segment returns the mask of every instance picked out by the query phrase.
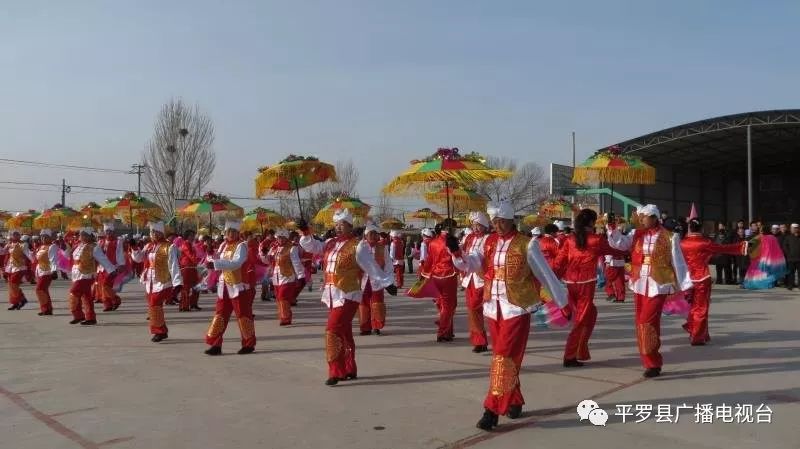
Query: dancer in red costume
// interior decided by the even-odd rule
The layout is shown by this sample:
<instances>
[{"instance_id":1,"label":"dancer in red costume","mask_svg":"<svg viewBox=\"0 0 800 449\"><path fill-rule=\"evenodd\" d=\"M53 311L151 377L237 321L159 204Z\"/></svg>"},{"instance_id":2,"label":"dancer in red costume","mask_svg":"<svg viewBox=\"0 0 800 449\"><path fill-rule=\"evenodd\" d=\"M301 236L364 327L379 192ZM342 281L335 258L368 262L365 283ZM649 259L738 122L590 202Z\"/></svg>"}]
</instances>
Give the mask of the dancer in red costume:
<instances>
[{"instance_id":1,"label":"dancer in red costume","mask_svg":"<svg viewBox=\"0 0 800 449\"><path fill-rule=\"evenodd\" d=\"M531 308L540 302L539 295L540 287L544 286L553 294L553 301L561 307L567 306L566 291L546 262L535 239L530 239L516 230L514 223L514 209L508 202L489 206L488 212L496 232L485 239L482 253L462 254L454 237L448 240L448 247L453 254L453 260L459 269L468 273L482 272L484 277L484 315L489 326L493 354L490 372L489 390L484 401L485 412L476 426L487 431L497 426L499 415L506 415L514 420L520 416L524 402L519 381L519 372L525 352L530 331Z\"/></svg>"},{"instance_id":2,"label":"dancer in red costume","mask_svg":"<svg viewBox=\"0 0 800 449\"><path fill-rule=\"evenodd\" d=\"M468 272L463 276L462 285L465 289L470 337L470 341L473 346L473 352L480 353L488 351L488 344L483 313L484 291L484 280L480 272ZM490 224L488 216L482 212L472 212L469 216L472 231L464 240L461 251L465 254L477 253L481 254L484 248L484 244L487 238Z\"/></svg>"},{"instance_id":3,"label":"dancer in red costume","mask_svg":"<svg viewBox=\"0 0 800 449\"><path fill-rule=\"evenodd\" d=\"M69 306L73 319L69 324L93 325L97 323L94 308L94 301L91 290L95 280L98 264L104 268L109 274L113 274L117 267L109 261L95 240L93 229L89 227L81 228L79 236L79 242L72 251L72 270L71 274L72 284L69 293Z\"/></svg>"},{"instance_id":4,"label":"dancer in red costume","mask_svg":"<svg viewBox=\"0 0 800 449\"><path fill-rule=\"evenodd\" d=\"M458 281L458 274L453 264L452 258L446 243L452 229L456 227L455 221L451 219L446 219L435 227L434 232L435 236L427 245L427 253L420 269L420 275L430 279L434 284L439 293L436 302L439 312L437 336L437 342L452 342L454 338L453 320L457 303Z\"/></svg>"},{"instance_id":5,"label":"dancer in red costume","mask_svg":"<svg viewBox=\"0 0 800 449\"><path fill-rule=\"evenodd\" d=\"M398 288L402 288L404 283L405 261L405 242L403 238L403 234L400 231L394 230L390 232L391 242L389 248L389 255L392 262L395 279L395 284Z\"/></svg>"},{"instance_id":6,"label":"dancer in red costume","mask_svg":"<svg viewBox=\"0 0 800 449\"><path fill-rule=\"evenodd\" d=\"M583 209L576 215L574 232L566 237L554 264L556 273L567 286L569 307L572 317L573 327L567 338L563 360L564 367L579 367L584 365L582 361L591 359L588 344L597 319L597 310L594 304L594 297L597 280L597 259L607 254L624 255L621 251L610 248L605 235L594 234L594 226L598 216L593 210Z\"/></svg>"},{"instance_id":7,"label":"dancer in red costume","mask_svg":"<svg viewBox=\"0 0 800 449\"><path fill-rule=\"evenodd\" d=\"M289 231L279 228L275 233L275 240L264 261L271 269L269 275L275 293L280 327L292 324L292 315L291 304L297 293L305 283L304 270L300 256L300 248L289 240Z\"/></svg>"},{"instance_id":8,"label":"dancer in red costume","mask_svg":"<svg viewBox=\"0 0 800 449\"><path fill-rule=\"evenodd\" d=\"M644 368L644 377L655 377L661 374L663 360L659 350L661 344L660 337L660 320L664 303L668 295L692 288L692 281L680 246L680 236L663 228L659 222L660 213L655 205L647 205L637 210L637 214L642 225L626 235L622 234L613 222L608 224L608 232L609 244L616 249L631 252L631 274L629 284L634 293L636 334L639 352Z\"/></svg>"},{"instance_id":9,"label":"dancer in red costume","mask_svg":"<svg viewBox=\"0 0 800 449\"><path fill-rule=\"evenodd\" d=\"M165 316L163 308L165 302L171 299L176 289L180 290L183 283L180 268L177 248L166 240L164 222L150 222L150 241L143 250L142 255L144 261L143 272L140 278L145 287L148 306L149 328L152 335L151 341L156 343L168 338L168 330L165 320Z\"/></svg>"},{"instance_id":10,"label":"dancer in red costume","mask_svg":"<svg viewBox=\"0 0 800 449\"><path fill-rule=\"evenodd\" d=\"M683 328L689 333L691 345L700 346L711 340L708 331L708 318L712 283L708 266L712 257L717 254L740 256L747 254L747 242L743 241L739 243L729 244L716 244L709 238L702 235L702 223L697 219L690 219L689 224L689 231L687 235L681 242L680 246L688 265L693 285L692 294L692 305Z\"/></svg>"},{"instance_id":11,"label":"dancer in red costume","mask_svg":"<svg viewBox=\"0 0 800 449\"><path fill-rule=\"evenodd\" d=\"M58 251L58 247L52 242L52 232L48 229L42 229L40 232L42 243L36 251L36 278L37 282L36 287L36 294L39 302L40 308L39 316L52 315L53 311L49 287L52 280L57 279L58 271L57 257Z\"/></svg>"},{"instance_id":12,"label":"dancer in red costume","mask_svg":"<svg viewBox=\"0 0 800 449\"><path fill-rule=\"evenodd\" d=\"M362 300L359 306L359 320L361 335L369 335L374 331L376 335L380 335L385 325L386 315L386 309L384 299L384 288L380 285L383 278L373 279L368 275L364 275L361 280L362 294ZM393 265L389 250L380 237L378 226L371 222L366 227L364 233L364 240L368 245L376 263L381 269L383 275L389 276L396 273L396 265Z\"/></svg>"},{"instance_id":13,"label":"dancer in red costume","mask_svg":"<svg viewBox=\"0 0 800 449\"><path fill-rule=\"evenodd\" d=\"M330 309L326 331L326 357L328 364L328 378L325 383L330 386L336 385L339 381L358 378L355 357L355 345L352 333L352 321L362 298L361 277L364 272L373 279L379 281L379 286L385 288L390 295L396 295L397 289L393 284L392 276L387 276L376 262L366 242L359 243L353 233L353 215L346 209L336 211L333 217L336 236L324 242L314 239L305 220L299 220L299 227L303 235L300 240L300 245L310 253L323 256L324 276L322 291L322 302Z\"/></svg>"},{"instance_id":14,"label":"dancer in red costume","mask_svg":"<svg viewBox=\"0 0 800 449\"><path fill-rule=\"evenodd\" d=\"M25 243L21 239L21 234L19 230L14 229L9 232L10 240L3 248L0 248L0 254L7 256L4 271L7 276L8 288L9 310L20 310L28 301L21 289L21 285L26 274L28 272L30 261L33 257L33 254Z\"/></svg>"}]
</instances>

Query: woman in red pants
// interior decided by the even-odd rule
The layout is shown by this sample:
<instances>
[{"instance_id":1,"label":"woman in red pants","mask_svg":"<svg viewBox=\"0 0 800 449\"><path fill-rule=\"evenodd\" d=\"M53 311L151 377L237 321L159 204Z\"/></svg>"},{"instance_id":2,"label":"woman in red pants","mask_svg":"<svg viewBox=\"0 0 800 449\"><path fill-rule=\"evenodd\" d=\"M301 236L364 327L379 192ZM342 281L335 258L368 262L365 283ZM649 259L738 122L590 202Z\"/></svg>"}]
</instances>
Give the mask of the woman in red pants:
<instances>
[{"instance_id":1,"label":"woman in red pants","mask_svg":"<svg viewBox=\"0 0 800 449\"><path fill-rule=\"evenodd\" d=\"M596 322L597 310L593 302L597 279L596 269L598 257L608 254L612 255L625 254L610 247L605 236L595 234L594 230L597 214L592 209L582 209L576 218L574 231L564 242L554 264L556 273L567 285L569 307L573 320L573 327L567 339L563 361L564 367L579 367L584 365L581 361L590 359L588 342Z\"/></svg>"}]
</instances>

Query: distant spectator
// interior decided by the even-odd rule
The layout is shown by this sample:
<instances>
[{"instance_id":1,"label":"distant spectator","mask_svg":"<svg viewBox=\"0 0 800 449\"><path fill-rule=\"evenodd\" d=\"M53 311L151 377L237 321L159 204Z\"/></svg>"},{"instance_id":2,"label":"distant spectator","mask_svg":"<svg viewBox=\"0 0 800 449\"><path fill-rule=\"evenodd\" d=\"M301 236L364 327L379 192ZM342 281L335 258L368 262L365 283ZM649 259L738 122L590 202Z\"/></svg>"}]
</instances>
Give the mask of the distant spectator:
<instances>
[{"instance_id":1,"label":"distant spectator","mask_svg":"<svg viewBox=\"0 0 800 449\"><path fill-rule=\"evenodd\" d=\"M733 284L732 267L732 256L723 254L718 254L713 259L716 269L716 284ZM715 244L726 244L731 243L731 239L728 233L727 227L724 223L720 223L714 239Z\"/></svg>"},{"instance_id":2,"label":"distant spectator","mask_svg":"<svg viewBox=\"0 0 800 449\"><path fill-rule=\"evenodd\" d=\"M796 275L800 267L800 225L793 223L791 226L791 232L783 237L782 249L787 263L787 274L784 283L788 290L793 290L796 285Z\"/></svg>"}]
</instances>

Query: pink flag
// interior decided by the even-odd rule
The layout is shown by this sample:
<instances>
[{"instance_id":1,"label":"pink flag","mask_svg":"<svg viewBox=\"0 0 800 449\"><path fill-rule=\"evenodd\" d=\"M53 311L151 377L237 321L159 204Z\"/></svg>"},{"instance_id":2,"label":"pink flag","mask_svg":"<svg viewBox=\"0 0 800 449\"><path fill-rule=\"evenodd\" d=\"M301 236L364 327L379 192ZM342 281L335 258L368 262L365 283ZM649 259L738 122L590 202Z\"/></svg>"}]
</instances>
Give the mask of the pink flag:
<instances>
[{"instance_id":1,"label":"pink flag","mask_svg":"<svg viewBox=\"0 0 800 449\"><path fill-rule=\"evenodd\" d=\"M690 211L688 219L694 219L698 218L698 214L694 203L692 202Z\"/></svg>"}]
</instances>

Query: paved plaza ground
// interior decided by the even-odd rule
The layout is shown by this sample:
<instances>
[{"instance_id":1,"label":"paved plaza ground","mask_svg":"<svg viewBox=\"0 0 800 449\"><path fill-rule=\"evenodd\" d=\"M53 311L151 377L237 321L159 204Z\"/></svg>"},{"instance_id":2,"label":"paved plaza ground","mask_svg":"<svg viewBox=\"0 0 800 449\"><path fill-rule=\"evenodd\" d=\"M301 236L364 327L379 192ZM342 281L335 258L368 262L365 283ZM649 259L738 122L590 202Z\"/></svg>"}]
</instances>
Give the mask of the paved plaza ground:
<instances>
[{"instance_id":1,"label":"paved plaza ground","mask_svg":"<svg viewBox=\"0 0 800 449\"><path fill-rule=\"evenodd\" d=\"M388 318L384 336L356 336L359 379L327 388L323 337L327 311L318 300L318 292L302 293L292 327L278 327L274 302L255 301L257 352L240 357L237 326L230 326L222 357L206 357L203 338L213 310L213 296L201 297L202 312L182 313L168 306L169 339L157 345L149 341L142 290L138 285L127 285L119 311L98 314L98 326L68 325L65 281L57 281L52 289L57 315L38 318L32 286L23 287L32 303L21 311L0 313L0 449L121 448L212 448L514 448L743 448L800 449L800 291L745 291L729 286L715 287L711 315L711 345L690 347L680 317L663 318L664 376L644 381L636 348L632 321L633 303L611 304L598 297L599 319L590 347L593 359L586 367L567 369L560 364L566 331L533 329L520 378L526 401L524 416L514 422L502 416L499 430L487 434L475 428L488 384L489 354L473 354L467 338L463 296L459 300L455 343L435 344L435 308L430 301L388 297ZM592 397L610 416L605 428L579 421L575 406ZM653 414L641 424L632 422L644 417L628 416L623 424L616 405L653 407ZM737 423L736 406L753 405L753 418L771 418L771 423ZM658 404L671 411L685 404L677 423L655 422ZM695 404L712 404L714 423L695 423ZM733 423L725 423L726 405L731 406ZM771 408L771 414L755 412L762 403Z\"/></svg>"}]
</instances>

